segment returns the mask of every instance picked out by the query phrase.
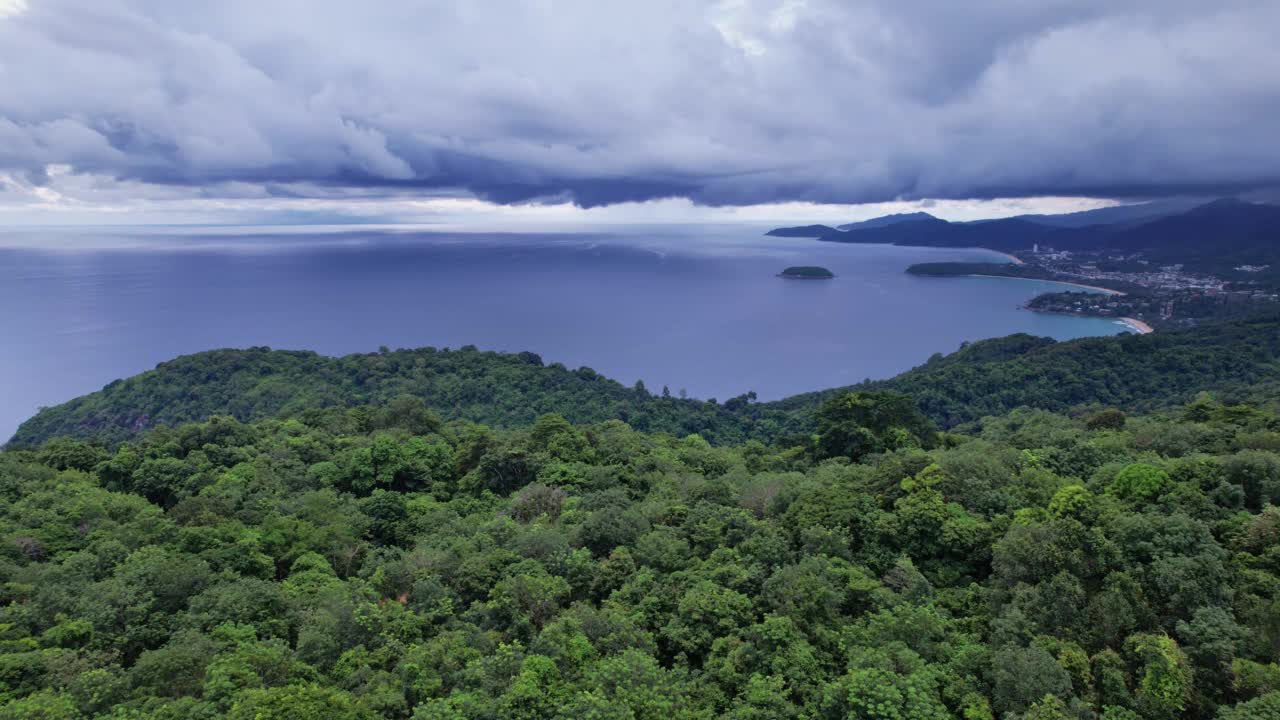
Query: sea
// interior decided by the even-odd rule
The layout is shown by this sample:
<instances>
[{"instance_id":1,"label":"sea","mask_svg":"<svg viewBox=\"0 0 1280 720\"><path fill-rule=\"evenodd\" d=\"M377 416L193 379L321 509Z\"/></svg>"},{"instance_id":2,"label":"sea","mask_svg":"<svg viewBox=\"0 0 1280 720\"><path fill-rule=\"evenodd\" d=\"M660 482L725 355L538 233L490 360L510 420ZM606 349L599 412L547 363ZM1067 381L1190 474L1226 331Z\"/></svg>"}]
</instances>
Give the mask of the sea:
<instances>
[{"instance_id":1,"label":"sea","mask_svg":"<svg viewBox=\"0 0 1280 720\"><path fill-rule=\"evenodd\" d=\"M1126 328L1110 320L1033 313L1021 306L1040 292L1064 289L1061 284L997 278L926 278L903 272L913 262L1007 260L1003 255L983 250L836 244L763 235L764 227L717 224L558 229L553 232L482 232L402 226L60 228L12 229L0 234L0 440L41 407L58 404L179 355L215 348L266 346L336 355L425 346L533 352L572 368L586 366L628 385L641 379L650 391L724 400L753 390L761 400L895 375L966 342L1019 332L1062 339L1121 333ZM831 281L778 278L791 265L820 265L836 273Z\"/></svg>"}]
</instances>

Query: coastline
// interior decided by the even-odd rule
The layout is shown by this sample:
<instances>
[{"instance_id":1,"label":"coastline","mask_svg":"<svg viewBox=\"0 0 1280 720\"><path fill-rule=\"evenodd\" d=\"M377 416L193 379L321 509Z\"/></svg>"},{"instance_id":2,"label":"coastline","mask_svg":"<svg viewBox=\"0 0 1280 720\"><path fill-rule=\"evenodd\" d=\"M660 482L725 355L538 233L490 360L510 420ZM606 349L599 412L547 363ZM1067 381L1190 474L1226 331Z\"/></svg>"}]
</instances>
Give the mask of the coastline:
<instances>
[{"instance_id":1,"label":"coastline","mask_svg":"<svg viewBox=\"0 0 1280 720\"><path fill-rule=\"evenodd\" d=\"M1122 291L1090 285L1068 281L1010 276L979 274L969 274L965 277L979 277L1020 280L1059 284L1064 285L1088 289L1102 294L1122 296L1126 294Z\"/></svg>"},{"instance_id":2,"label":"coastline","mask_svg":"<svg viewBox=\"0 0 1280 720\"><path fill-rule=\"evenodd\" d=\"M1156 331L1150 325L1143 321L1134 318L1124 317L1118 320L1119 323L1125 325L1138 334L1148 334Z\"/></svg>"}]
</instances>

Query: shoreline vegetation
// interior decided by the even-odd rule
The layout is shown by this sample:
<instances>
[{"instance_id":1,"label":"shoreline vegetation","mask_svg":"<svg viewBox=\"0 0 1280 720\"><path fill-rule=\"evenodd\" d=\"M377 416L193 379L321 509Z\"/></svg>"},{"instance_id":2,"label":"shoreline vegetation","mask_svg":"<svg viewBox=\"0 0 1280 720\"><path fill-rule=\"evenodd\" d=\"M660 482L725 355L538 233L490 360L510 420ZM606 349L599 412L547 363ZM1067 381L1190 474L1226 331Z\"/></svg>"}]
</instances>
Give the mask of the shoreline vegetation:
<instances>
[{"instance_id":1,"label":"shoreline vegetation","mask_svg":"<svg viewBox=\"0 0 1280 720\"><path fill-rule=\"evenodd\" d=\"M1021 264L1013 265L970 263L925 263L910 266L906 270L909 274L938 277L980 277L1023 280L1053 283L1082 289L1091 292L1113 296L1124 296L1129 294L1117 288L1081 283L1063 279L1055 274ZM1129 317L1116 318L1118 323L1123 325L1136 334L1148 334L1154 332L1154 328L1144 321ZM1028 310L1034 312L1043 312L1030 306L1022 306Z\"/></svg>"}]
</instances>

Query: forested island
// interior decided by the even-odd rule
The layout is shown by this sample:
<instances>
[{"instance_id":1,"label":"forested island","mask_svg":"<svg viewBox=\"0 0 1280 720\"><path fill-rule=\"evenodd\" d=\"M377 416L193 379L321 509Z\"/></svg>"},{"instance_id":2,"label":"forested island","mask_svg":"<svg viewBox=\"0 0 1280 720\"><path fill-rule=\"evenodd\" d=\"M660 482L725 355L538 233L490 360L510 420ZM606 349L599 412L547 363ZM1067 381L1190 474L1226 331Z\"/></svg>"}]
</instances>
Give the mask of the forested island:
<instances>
[{"instance_id":1,"label":"forested island","mask_svg":"<svg viewBox=\"0 0 1280 720\"><path fill-rule=\"evenodd\" d=\"M804 279L808 280L819 279L832 279L836 276L829 269L817 266L793 266L785 269L779 274L779 277L794 279Z\"/></svg>"},{"instance_id":2,"label":"forested island","mask_svg":"<svg viewBox=\"0 0 1280 720\"><path fill-rule=\"evenodd\" d=\"M337 358L260 349L191 355L36 416L1 455L0 718L301 720L561 718L866 718L1014 720L1259 720L1280 714L1280 388L1278 320L1272 316L1146 336L1068 342L1018 336L971 344L890 381L760 404L749 394L722 404L657 395L523 354L408 349Z\"/></svg>"}]
</instances>

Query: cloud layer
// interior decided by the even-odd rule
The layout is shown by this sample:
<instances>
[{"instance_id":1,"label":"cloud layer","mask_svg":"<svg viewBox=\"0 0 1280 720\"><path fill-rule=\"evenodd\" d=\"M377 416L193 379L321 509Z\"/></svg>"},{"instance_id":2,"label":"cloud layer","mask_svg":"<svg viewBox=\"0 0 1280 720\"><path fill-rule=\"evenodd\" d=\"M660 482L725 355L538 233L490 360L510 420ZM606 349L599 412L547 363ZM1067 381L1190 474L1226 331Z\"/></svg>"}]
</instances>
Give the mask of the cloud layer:
<instances>
[{"instance_id":1,"label":"cloud layer","mask_svg":"<svg viewBox=\"0 0 1280 720\"><path fill-rule=\"evenodd\" d=\"M1114 197L1187 192L1228 192L1280 184L1276 118L1280 117L1280 3L1263 0L1058 0L1019 2L782 0L725 2L556 0L473 3L427 0L178 3L171 0L0 0L0 170L32 187L48 183L50 166L169 192L288 195L303 187L365 192L469 193L494 202L569 201L586 206L678 196L714 206L776 202L861 203L900 199L1084 195Z\"/></svg>"}]
</instances>

